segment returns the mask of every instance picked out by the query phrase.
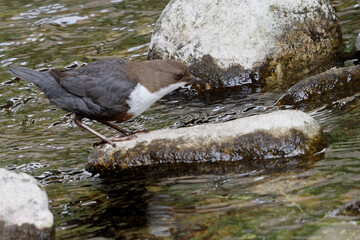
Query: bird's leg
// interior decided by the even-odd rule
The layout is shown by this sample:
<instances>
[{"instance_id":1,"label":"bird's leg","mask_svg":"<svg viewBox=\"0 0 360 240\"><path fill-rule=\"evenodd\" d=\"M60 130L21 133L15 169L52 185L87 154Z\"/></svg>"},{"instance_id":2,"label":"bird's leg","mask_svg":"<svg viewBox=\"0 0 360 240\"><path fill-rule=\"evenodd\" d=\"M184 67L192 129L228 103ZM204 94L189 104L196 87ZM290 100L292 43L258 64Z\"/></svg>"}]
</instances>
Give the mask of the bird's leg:
<instances>
[{"instance_id":1,"label":"bird's leg","mask_svg":"<svg viewBox=\"0 0 360 240\"><path fill-rule=\"evenodd\" d=\"M100 122L120 132L121 133L125 134L125 136L129 136L133 135L137 133L145 133L149 131L147 129L139 130L133 132L127 131L119 127L118 126L107 121L101 120L97 120Z\"/></svg>"},{"instance_id":2,"label":"bird's leg","mask_svg":"<svg viewBox=\"0 0 360 240\"><path fill-rule=\"evenodd\" d=\"M109 139L94 130L81 122L82 118L82 117L76 115L74 119L74 122L80 127L88 131L99 138L104 142L106 142L110 144L114 147L116 147L116 144Z\"/></svg>"},{"instance_id":3,"label":"bird's leg","mask_svg":"<svg viewBox=\"0 0 360 240\"><path fill-rule=\"evenodd\" d=\"M111 123L107 121L101 120L97 120L100 122L120 132L121 133L122 133L126 136L131 135L130 132L123 129L114 124Z\"/></svg>"},{"instance_id":4,"label":"bird's leg","mask_svg":"<svg viewBox=\"0 0 360 240\"><path fill-rule=\"evenodd\" d=\"M140 129L142 130L138 130L136 131L130 132L130 136L131 135L138 133L146 133L150 131L146 129Z\"/></svg>"}]
</instances>

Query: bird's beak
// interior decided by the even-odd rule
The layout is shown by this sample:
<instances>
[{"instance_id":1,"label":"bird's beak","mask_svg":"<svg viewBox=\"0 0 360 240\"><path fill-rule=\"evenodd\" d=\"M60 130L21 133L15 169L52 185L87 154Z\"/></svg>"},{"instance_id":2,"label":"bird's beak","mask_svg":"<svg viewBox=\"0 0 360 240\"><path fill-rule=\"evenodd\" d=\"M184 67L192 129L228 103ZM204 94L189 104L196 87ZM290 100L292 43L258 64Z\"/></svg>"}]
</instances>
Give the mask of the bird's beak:
<instances>
[{"instance_id":1,"label":"bird's beak","mask_svg":"<svg viewBox=\"0 0 360 240\"><path fill-rule=\"evenodd\" d=\"M211 89L211 86L209 81L201 78L195 77L194 77L187 83L193 84L200 85L200 86L203 90L207 90Z\"/></svg>"}]
</instances>

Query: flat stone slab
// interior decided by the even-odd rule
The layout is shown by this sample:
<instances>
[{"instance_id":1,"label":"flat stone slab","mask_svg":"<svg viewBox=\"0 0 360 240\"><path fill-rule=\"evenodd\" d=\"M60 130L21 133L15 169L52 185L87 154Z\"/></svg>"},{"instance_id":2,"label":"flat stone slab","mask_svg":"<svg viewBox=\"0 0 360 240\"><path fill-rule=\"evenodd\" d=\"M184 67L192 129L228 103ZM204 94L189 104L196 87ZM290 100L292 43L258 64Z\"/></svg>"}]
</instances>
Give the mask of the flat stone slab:
<instances>
[{"instance_id":1,"label":"flat stone slab","mask_svg":"<svg viewBox=\"0 0 360 240\"><path fill-rule=\"evenodd\" d=\"M0 168L0 239L24 239L28 240L51 239L55 239L55 234L53 226L53 216L49 209L48 202L48 198L45 191L37 181L36 179L31 176L24 173L18 173Z\"/></svg>"},{"instance_id":2,"label":"flat stone slab","mask_svg":"<svg viewBox=\"0 0 360 240\"><path fill-rule=\"evenodd\" d=\"M260 115L252 116L222 123L198 125L193 127L174 129L162 129L139 135L130 141L118 142L114 148L108 144L96 147L90 156L86 167L88 171L103 176L120 176L139 167L150 166L154 167L163 165L188 164L190 167L200 163L222 163L229 162L238 164L263 166L271 159L284 158L298 156L308 156L322 150L325 145L325 140L319 124L310 116L300 111L286 110Z\"/></svg>"}]
</instances>

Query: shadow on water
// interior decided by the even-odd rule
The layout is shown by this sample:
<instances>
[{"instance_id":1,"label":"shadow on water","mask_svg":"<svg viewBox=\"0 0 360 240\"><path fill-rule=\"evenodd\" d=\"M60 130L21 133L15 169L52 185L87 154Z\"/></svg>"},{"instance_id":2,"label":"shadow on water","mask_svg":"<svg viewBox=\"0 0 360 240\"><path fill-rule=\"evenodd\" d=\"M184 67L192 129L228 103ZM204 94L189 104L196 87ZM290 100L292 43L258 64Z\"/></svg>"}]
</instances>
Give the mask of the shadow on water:
<instances>
[{"instance_id":1,"label":"shadow on water","mask_svg":"<svg viewBox=\"0 0 360 240\"><path fill-rule=\"evenodd\" d=\"M147 170L147 176L137 180L128 180L112 178L98 179L93 177L90 181L92 189L86 195L78 191L74 199L62 206L53 206L53 210L64 219L57 223L58 239L82 239L84 233L89 237L100 236L113 239L155 239L159 237L181 236L185 234L191 235L193 231L197 231L205 227L200 225L190 226L183 218L184 214L194 215L221 212L231 212L239 208L237 200L249 207L246 202L250 199L256 199L257 194L247 193L242 189L251 185L255 185L269 177L290 172L299 174L312 166L313 162L301 167L295 163L302 159L288 159L289 168L277 168L273 165L268 169L258 170L240 169L234 164L223 165L219 164L208 164L211 169L211 174L201 171L195 172L189 168L189 172L185 173L184 169L174 169L173 176L169 176L169 171L163 174L167 177L162 177L157 170L151 173ZM255 202L249 204L255 206L264 201ZM75 176L79 174L74 172Z\"/></svg>"},{"instance_id":2,"label":"shadow on water","mask_svg":"<svg viewBox=\"0 0 360 240\"><path fill-rule=\"evenodd\" d=\"M64 215L65 221L59 224L58 229L60 233L58 237L62 239L83 239L84 234L89 237L101 236L107 238L116 238L123 237L130 231L133 238L141 238L141 234L138 230L146 228L147 224L147 215L150 196L144 184L140 182L102 181L93 190L96 194L91 194L89 199L84 196L66 204L62 209L60 215ZM76 218L70 217L72 215L78 216ZM70 230L62 232L65 229Z\"/></svg>"},{"instance_id":3,"label":"shadow on water","mask_svg":"<svg viewBox=\"0 0 360 240\"><path fill-rule=\"evenodd\" d=\"M287 239L306 238L331 239L322 229L339 225L343 220L328 216L328 212L350 201L360 198L360 147L359 100L340 107L323 106L309 112L322 126L331 143L327 150L311 159L306 160L297 158L280 159L259 169L255 167L241 167L235 164L212 164L193 167L165 166L165 169L145 169L146 174L136 180L127 179L100 179L83 170L95 138L75 126L71 115L52 106L35 86L17 79L13 79L5 72L9 65L16 64L38 69L76 65L96 59L111 56L117 56L132 60L145 60L152 29L156 20L168 1L157 0L61 1L54 3L48 0L34 1L1 1L0 6L0 67L0 167L25 172L34 176L44 185L49 197L50 209L54 215L57 239L86 239L98 237L105 239L222 239L226 238L259 239ZM121 125L131 130L186 127L198 124L222 122L241 117L262 113L275 103L282 93L260 93L256 86L245 85L235 91L224 90L212 93L212 101L207 103L206 96L198 96L189 89L183 89L167 96L138 118ZM357 1L346 1L334 0L332 2L340 17L346 46L354 39L358 31L360 11ZM116 133L92 121L87 120L87 124L106 135ZM333 233L331 237L335 240L337 235ZM351 233L353 229L343 227Z\"/></svg>"}]
</instances>

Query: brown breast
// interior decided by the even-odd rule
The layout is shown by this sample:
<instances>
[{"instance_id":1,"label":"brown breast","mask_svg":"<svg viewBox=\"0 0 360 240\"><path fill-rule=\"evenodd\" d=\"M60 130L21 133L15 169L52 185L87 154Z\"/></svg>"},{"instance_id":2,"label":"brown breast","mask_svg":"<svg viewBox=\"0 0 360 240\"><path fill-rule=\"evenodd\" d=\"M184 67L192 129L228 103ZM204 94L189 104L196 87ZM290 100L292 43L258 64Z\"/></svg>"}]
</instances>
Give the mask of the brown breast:
<instances>
[{"instance_id":1,"label":"brown breast","mask_svg":"<svg viewBox=\"0 0 360 240\"><path fill-rule=\"evenodd\" d=\"M135 116L133 114L129 114L126 112L119 114L113 117L111 120L116 121L123 122L129 120Z\"/></svg>"}]
</instances>

